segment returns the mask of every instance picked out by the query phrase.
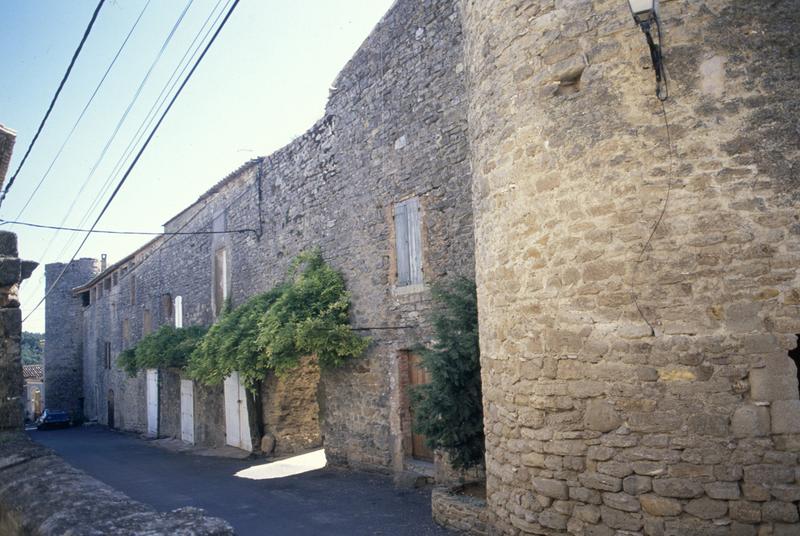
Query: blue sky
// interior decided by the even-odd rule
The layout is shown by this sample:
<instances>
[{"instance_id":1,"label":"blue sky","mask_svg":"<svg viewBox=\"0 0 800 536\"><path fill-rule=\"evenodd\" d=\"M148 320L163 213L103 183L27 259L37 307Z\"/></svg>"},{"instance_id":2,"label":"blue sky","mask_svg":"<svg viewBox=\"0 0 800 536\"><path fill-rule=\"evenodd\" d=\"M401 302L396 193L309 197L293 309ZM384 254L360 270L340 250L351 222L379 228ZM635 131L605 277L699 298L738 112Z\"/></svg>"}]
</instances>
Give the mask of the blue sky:
<instances>
[{"instance_id":1,"label":"blue sky","mask_svg":"<svg viewBox=\"0 0 800 536\"><path fill-rule=\"evenodd\" d=\"M97 228L101 229L161 231L161 224L190 204L209 187L250 158L271 153L304 132L323 112L329 88L335 77L390 6L392 0L242 0ZM182 57L210 14L222 12L228 0L150 0L140 22L68 144L20 219L37 223L83 227L90 225L100 208L89 210L105 184ZM0 123L18 133L9 175L14 171L37 127L96 6L95 0L16 0L3 2L0 26ZM0 219L15 219L58 152L80 112L145 5L147 0L107 0L46 126L0 212ZM19 235L21 257L46 263L69 260L83 235L16 227L10 228ZM93 235L78 257L97 257L106 252L111 262L133 251L150 238ZM99 155L185 6L189 8L103 159ZM42 266L22 287L22 307L24 316L45 292ZM25 322L24 330L44 331L43 306ZM94 175L89 172L98 161Z\"/></svg>"}]
</instances>

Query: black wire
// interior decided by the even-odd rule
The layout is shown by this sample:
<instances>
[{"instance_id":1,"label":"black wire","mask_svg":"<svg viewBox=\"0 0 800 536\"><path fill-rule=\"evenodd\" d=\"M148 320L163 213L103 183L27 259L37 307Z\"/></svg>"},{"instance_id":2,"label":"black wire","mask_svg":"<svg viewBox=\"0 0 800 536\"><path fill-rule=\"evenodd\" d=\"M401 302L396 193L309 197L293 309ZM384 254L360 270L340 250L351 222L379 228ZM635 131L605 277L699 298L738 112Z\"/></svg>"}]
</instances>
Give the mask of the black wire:
<instances>
[{"instance_id":1,"label":"black wire","mask_svg":"<svg viewBox=\"0 0 800 536\"><path fill-rule=\"evenodd\" d=\"M64 231L77 232L91 232L95 234L137 235L144 236L179 235L196 235L219 234L238 234L251 232L258 235L258 231L254 229L239 229L227 231L202 231L180 232L158 232L102 230L56 226L11 220L6 220L0 219L0 225L11 224L36 228Z\"/></svg>"},{"instance_id":2,"label":"black wire","mask_svg":"<svg viewBox=\"0 0 800 536\"><path fill-rule=\"evenodd\" d=\"M63 226L72 211L76 203L106 155L112 143L115 139L127 117L140 95L144 86L149 79L155 67L160 60L186 14L194 0L189 0L162 44L160 49L137 88L127 107L117 123L114 130L104 146L78 191L74 197L66 213L59 224ZM57 232L51 238L41 256L45 256L57 235ZM98 200L102 194L98 193ZM82 219L80 225L85 221Z\"/></svg>"},{"instance_id":3,"label":"black wire","mask_svg":"<svg viewBox=\"0 0 800 536\"><path fill-rule=\"evenodd\" d=\"M24 212L27 208L46 179L71 138L88 109L91 105L111 70L116 63L119 57L140 21L151 0L147 1L138 16L97 85L83 108L47 169L37 184L20 210L15 219L19 220Z\"/></svg>"},{"instance_id":4,"label":"black wire","mask_svg":"<svg viewBox=\"0 0 800 536\"><path fill-rule=\"evenodd\" d=\"M78 46L74 53L67 69L58 87L42 120L33 138L27 148L20 163L0 196L0 205L1 205L15 181L29 155L54 107L56 102L87 39L96 20L100 10L105 0L100 0L97 6Z\"/></svg>"},{"instance_id":5,"label":"black wire","mask_svg":"<svg viewBox=\"0 0 800 536\"><path fill-rule=\"evenodd\" d=\"M225 25L238 4L240 0L234 0L226 15L189 72L145 141L114 190L69 262L65 264L59 275L36 306L23 318L23 323L41 305L56 286L68 268L77 256L97 225L124 184L160 126L188 82Z\"/></svg>"}]
</instances>

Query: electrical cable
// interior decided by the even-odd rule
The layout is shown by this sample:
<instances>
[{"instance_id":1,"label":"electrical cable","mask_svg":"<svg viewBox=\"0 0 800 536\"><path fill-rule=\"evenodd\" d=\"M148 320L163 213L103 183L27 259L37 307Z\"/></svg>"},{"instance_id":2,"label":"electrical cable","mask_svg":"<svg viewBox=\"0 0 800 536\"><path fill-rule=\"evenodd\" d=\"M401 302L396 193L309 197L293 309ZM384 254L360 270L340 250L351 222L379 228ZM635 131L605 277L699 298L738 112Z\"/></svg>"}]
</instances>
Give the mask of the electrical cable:
<instances>
[{"instance_id":1,"label":"electrical cable","mask_svg":"<svg viewBox=\"0 0 800 536\"><path fill-rule=\"evenodd\" d=\"M254 229L238 229L227 231L166 232L156 232L140 231L100 230L94 229L91 233L98 234L133 235L146 236L175 235L196 235L219 234L238 234L251 232L257 235L258 231ZM11 224L35 228L74 232L88 232L90 229L82 228L64 227L33 223L14 220L6 220L0 219L0 225Z\"/></svg>"},{"instance_id":2,"label":"electrical cable","mask_svg":"<svg viewBox=\"0 0 800 536\"><path fill-rule=\"evenodd\" d=\"M93 165L88 175L74 197L66 214L59 225L64 225L68 216L71 212L80 196L93 176L106 155L110 147L139 97L145 84L149 79L154 69L160 60L191 5L194 0L188 0L186 5L163 42L159 51L154 59L151 63L144 77L140 83L124 112L118 121L114 130ZM50 240L45 248L43 257L49 249L57 233Z\"/></svg>"},{"instance_id":3,"label":"electrical cable","mask_svg":"<svg viewBox=\"0 0 800 536\"><path fill-rule=\"evenodd\" d=\"M144 6L135 21L97 85L70 130L44 174L37 184L20 210L15 219L20 220L23 214L46 179L68 143L106 79L139 23L151 0L147 0Z\"/></svg>"},{"instance_id":4,"label":"electrical cable","mask_svg":"<svg viewBox=\"0 0 800 536\"><path fill-rule=\"evenodd\" d=\"M240 1L234 0L225 16L204 49L170 101L156 124L146 139L100 212L86 235L69 261L65 265L59 275L36 306L26 315L22 322L31 316L41 305L56 286L68 268L75 259L99 222L128 178L179 96L224 27Z\"/></svg>"},{"instance_id":5,"label":"electrical cable","mask_svg":"<svg viewBox=\"0 0 800 536\"><path fill-rule=\"evenodd\" d=\"M103 5L105 0L100 0L97 5L86 29L77 48L74 53L66 71L61 81L37 130L26 150L15 172L10 178L8 183L0 196L0 207L6 197L25 163L30 153L45 125L65 84L80 53L89 35L96 20L100 10Z\"/></svg>"},{"instance_id":6,"label":"electrical cable","mask_svg":"<svg viewBox=\"0 0 800 536\"><path fill-rule=\"evenodd\" d=\"M635 277L638 266L641 260L648 248L665 215L670 198L672 187L674 167L674 162L677 158L672 141L669 121L664 101L659 98L663 117L668 146L669 156L669 169L666 195L659 215L653 227L636 260L632 277L632 296L636 309L641 317L651 330L651 334L655 333L653 326L646 318L638 302L638 298L633 290Z\"/></svg>"},{"instance_id":7,"label":"electrical cable","mask_svg":"<svg viewBox=\"0 0 800 536\"><path fill-rule=\"evenodd\" d=\"M77 227L85 226L89 218L113 184L113 180L118 177L126 162L157 116L158 112L166 101L169 95L173 90L208 36L216 25L225 10L220 10L215 20L209 25L210 20L223 0L218 0L178 63L145 117L142 121L106 180L98 191L88 210L86 210ZM62 227L71 213L79 196L76 196L60 223ZM69 247L72 242L68 238L56 258L60 258ZM44 256L50 248L58 233L54 233L50 239L42 255ZM189 52L205 29L208 24L208 28L198 44L189 56ZM189 60L178 73L180 67L188 55Z\"/></svg>"}]
</instances>

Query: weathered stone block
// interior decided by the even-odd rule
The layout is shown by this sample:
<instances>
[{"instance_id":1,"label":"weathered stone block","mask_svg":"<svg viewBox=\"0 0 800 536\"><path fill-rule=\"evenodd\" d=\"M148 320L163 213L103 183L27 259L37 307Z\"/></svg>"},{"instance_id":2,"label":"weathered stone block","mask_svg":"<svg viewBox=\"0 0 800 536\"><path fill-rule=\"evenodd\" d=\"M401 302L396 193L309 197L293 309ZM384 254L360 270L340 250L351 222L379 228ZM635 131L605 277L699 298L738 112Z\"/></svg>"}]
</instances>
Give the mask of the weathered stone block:
<instances>
[{"instance_id":1,"label":"weathered stone block","mask_svg":"<svg viewBox=\"0 0 800 536\"><path fill-rule=\"evenodd\" d=\"M635 497L626 493L606 493L608 492L602 494L602 500L605 505L618 510L633 512L638 512L641 508L638 499Z\"/></svg>"},{"instance_id":2,"label":"weathered stone block","mask_svg":"<svg viewBox=\"0 0 800 536\"><path fill-rule=\"evenodd\" d=\"M771 521L789 523L797 523L800 519L798 515L798 509L795 504L781 501L769 501L761 504L762 516L762 521Z\"/></svg>"},{"instance_id":3,"label":"weathered stone block","mask_svg":"<svg viewBox=\"0 0 800 536\"><path fill-rule=\"evenodd\" d=\"M539 478L533 478L532 481L533 489L538 493L542 495L556 499L567 500L569 497L569 490L566 482L558 480Z\"/></svg>"},{"instance_id":4,"label":"weathered stone block","mask_svg":"<svg viewBox=\"0 0 800 536\"><path fill-rule=\"evenodd\" d=\"M643 525L641 514L621 511L604 505L600 507L601 509L601 516L602 522L612 528L631 531L638 531Z\"/></svg>"},{"instance_id":5,"label":"weathered stone block","mask_svg":"<svg viewBox=\"0 0 800 536\"><path fill-rule=\"evenodd\" d=\"M632 475L623 479L623 491L632 495L640 495L649 492L652 488L651 478L649 477L637 475Z\"/></svg>"},{"instance_id":6,"label":"weathered stone block","mask_svg":"<svg viewBox=\"0 0 800 536\"><path fill-rule=\"evenodd\" d=\"M616 451L612 448L603 446L589 446L587 453L587 458L592 460L605 461L611 459L614 455Z\"/></svg>"},{"instance_id":7,"label":"weathered stone block","mask_svg":"<svg viewBox=\"0 0 800 536\"><path fill-rule=\"evenodd\" d=\"M583 486L593 489L616 492L622 490L622 480L619 478L594 472L587 472L579 475L579 480Z\"/></svg>"},{"instance_id":8,"label":"weathered stone block","mask_svg":"<svg viewBox=\"0 0 800 536\"><path fill-rule=\"evenodd\" d=\"M761 509L759 503L744 501L729 501L729 515L732 520L739 521L745 523L758 523L761 519Z\"/></svg>"},{"instance_id":9,"label":"weathered stone block","mask_svg":"<svg viewBox=\"0 0 800 536\"><path fill-rule=\"evenodd\" d=\"M780 465L762 464L758 464L744 467L744 479L746 483L756 484L773 485L779 483L792 483L795 479L795 473L794 468Z\"/></svg>"},{"instance_id":10,"label":"weathered stone block","mask_svg":"<svg viewBox=\"0 0 800 536\"><path fill-rule=\"evenodd\" d=\"M731 429L734 436L738 438L749 437L758 437L768 435L770 431L770 420L769 409L762 406L748 405L737 408L733 415L731 423Z\"/></svg>"},{"instance_id":11,"label":"weathered stone block","mask_svg":"<svg viewBox=\"0 0 800 536\"><path fill-rule=\"evenodd\" d=\"M599 504L602 502L600 492L596 490L580 487L569 487L569 493L570 499L590 504Z\"/></svg>"},{"instance_id":12,"label":"weathered stone block","mask_svg":"<svg viewBox=\"0 0 800 536\"><path fill-rule=\"evenodd\" d=\"M800 433L800 400L776 400L771 405L770 414L771 412L772 432L775 434L796 434Z\"/></svg>"},{"instance_id":13,"label":"weathered stone block","mask_svg":"<svg viewBox=\"0 0 800 536\"><path fill-rule=\"evenodd\" d=\"M685 507L685 511L693 515L702 519L715 519L723 517L727 513L728 507L728 502L716 500L708 497L702 497L688 502Z\"/></svg>"},{"instance_id":14,"label":"weathered stone block","mask_svg":"<svg viewBox=\"0 0 800 536\"><path fill-rule=\"evenodd\" d=\"M599 522L600 518L600 511L599 507L592 505L578 505L574 508L573 515L576 517L588 523L595 524Z\"/></svg>"},{"instance_id":15,"label":"weathered stone block","mask_svg":"<svg viewBox=\"0 0 800 536\"><path fill-rule=\"evenodd\" d=\"M17 258L0 258L0 287L7 287L15 284L21 282L21 261Z\"/></svg>"},{"instance_id":16,"label":"weathered stone block","mask_svg":"<svg viewBox=\"0 0 800 536\"><path fill-rule=\"evenodd\" d=\"M653 490L656 494L667 497L684 498L693 498L698 497L705 492L701 484L695 481L683 478L657 478L653 480Z\"/></svg>"},{"instance_id":17,"label":"weathered stone block","mask_svg":"<svg viewBox=\"0 0 800 536\"><path fill-rule=\"evenodd\" d=\"M740 498L740 491L738 483L734 482L712 482L703 486L707 495L713 499L728 500L734 500Z\"/></svg>"},{"instance_id":18,"label":"weathered stone block","mask_svg":"<svg viewBox=\"0 0 800 536\"><path fill-rule=\"evenodd\" d=\"M676 516L680 514L682 510L681 503L677 500L660 496L653 494L646 494L638 497L642 508L646 512L651 515L660 517L667 516Z\"/></svg>"},{"instance_id":19,"label":"weathered stone block","mask_svg":"<svg viewBox=\"0 0 800 536\"><path fill-rule=\"evenodd\" d=\"M757 501L761 502L770 500L770 491L766 485L743 482L741 485L742 493L745 499L752 501Z\"/></svg>"},{"instance_id":20,"label":"weathered stone block","mask_svg":"<svg viewBox=\"0 0 800 536\"><path fill-rule=\"evenodd\" d=\"M765 368L751 370L749 376L751 393L752 400L761 401L792 400L798 399L798 381L796 375L779 374Z\"/></svg>"},{"instance_id":21,"label":"weathered stone block","mask_svg":"<svg viewBox=\"0 0 800 536\"><path fill-rule=\"evenodd\" d=\"M771 494L780 501L791 502L795 502L800 501L800 485L778 484L770 487Z\"/></svg>"},{"instance_id":22,"label":"weathered stone block","mask_svg":"<svg viewBox=\"0 0 800 536\"><path fill-rule=\"evenodd\" d=\"M633 473L633 469L630 463L627 463L612 461L602 462L597 464L597 472L616 477L621 478L625 477Z\"/></svg>"},{"instance_id":23,"label":"weathered stone block","mask_svg":"<svg viewBox=\"0 0 800 536\"><path fill-rule=\"evenodd\" d=\"M18 252L17 237L15 233L7 231L0 231L0 256L14 257L18 257Z\"/></svg>"},{"instance_id":24,"label":"weathered stone block","mask_svg":"<svg viewBox=\"0 0 800 536\"><path fill-rule=\"evenodd\" d=\"M538 520L541 525L545 527L557 530L563 530L567 528L568 517L552 510L547 510L540 513L538 517Z\"/></svg>"}]
</instances>

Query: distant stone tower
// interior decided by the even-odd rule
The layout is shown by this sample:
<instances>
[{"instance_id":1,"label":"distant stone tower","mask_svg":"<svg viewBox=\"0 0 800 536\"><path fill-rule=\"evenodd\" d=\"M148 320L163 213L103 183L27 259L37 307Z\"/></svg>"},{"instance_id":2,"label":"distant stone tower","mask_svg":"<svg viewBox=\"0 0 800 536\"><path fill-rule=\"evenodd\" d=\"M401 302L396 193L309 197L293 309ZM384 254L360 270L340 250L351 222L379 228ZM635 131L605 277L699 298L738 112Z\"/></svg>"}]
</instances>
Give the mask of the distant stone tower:
<instances>
[{"instance_id":1,"label":"distant stone tower","mask_svg":"<svg viewBox=\"0 0 800 536\"><path fill-rule=\"evenodd\" d=\"M82 417L82 405L81 400L83 396L82 379L82 307L81 298L72 295L72 289L90 280L99 272L100 264L97 259L83 258L72 262L58 282L55 289L47 296L45 311L45 321L46 341L44 359L45 391L45 407L69 411L75 420ZM45 270L46 288L50 288L64 268L64 263L47 264Z\"/></svg>"}]
</instances>

